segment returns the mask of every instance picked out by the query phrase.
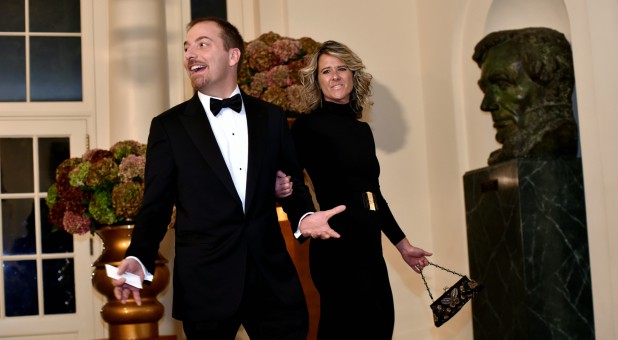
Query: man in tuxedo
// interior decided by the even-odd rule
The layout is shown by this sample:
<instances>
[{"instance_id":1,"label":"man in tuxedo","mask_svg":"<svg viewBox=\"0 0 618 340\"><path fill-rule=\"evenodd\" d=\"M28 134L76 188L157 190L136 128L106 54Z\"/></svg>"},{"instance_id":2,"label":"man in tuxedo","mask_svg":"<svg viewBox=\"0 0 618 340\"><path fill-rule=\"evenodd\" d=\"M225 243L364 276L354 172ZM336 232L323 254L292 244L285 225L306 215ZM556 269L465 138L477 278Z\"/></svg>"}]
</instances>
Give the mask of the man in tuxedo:
<instances>
[{"instance_id":1,"label":"man in tuxedo","mask_svg":"<svg viewBox=\"0 0 618 340\"><path fill-rule=\"evenodd\" d=\"M144 198L125 259L119 264L118 273L131 272L146 280L152 280L159 244L166 232L173 207L176 206L173 317L182 321L187 339L234 339L241 323L252 339L305 339L308 327L308 314L301 285L278 224L276 201L284 208L295 231L297 226L304 237L340 237L328 224L328 218L346 209L342 206L316 213L309 192L302 179L302 170L297 161L286 118L281 108L250 96L240 90L237 84L237 74L244 50L244 42L237 29L226 21L215 18L199 18L187 25L184 66L197 93L190 99L152 119L148 140ZM292 194L279 200L275 196L275 181L278 169L292 176L295 186ZM113 280L116 297L124 302L132 295L137 304L141 304L139 289L129 285L122 279Z\"/></svg>"}]
</instances>

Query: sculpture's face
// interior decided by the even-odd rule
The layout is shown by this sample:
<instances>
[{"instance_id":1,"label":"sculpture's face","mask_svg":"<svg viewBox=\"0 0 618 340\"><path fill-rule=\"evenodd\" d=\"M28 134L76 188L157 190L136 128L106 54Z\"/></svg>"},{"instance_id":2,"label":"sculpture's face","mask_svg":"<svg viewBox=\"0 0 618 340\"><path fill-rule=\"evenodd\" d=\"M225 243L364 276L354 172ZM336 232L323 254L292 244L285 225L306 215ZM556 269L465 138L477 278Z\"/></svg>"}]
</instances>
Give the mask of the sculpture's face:
<instances>
[{"instance_id":1,"label":"sculpture's face","mask_svg":"<svg viewBox=\"0 0 618 340\"><path fill-rule=\"evenodd\" d=\"M350 100L351 93L353 89L353 74L349 67L338 58L327 54L322 54L318 60L318 83L326 101L342 104L347 104Z\"/></svg>"},{"instance_id":2,"label":"sculpture's face","mask_svg":"<svg viewBox=\"0 0 618 340\"><path fill-rule=\"evenodd\" d=\"M526 115L527 111L543 104L544 88L530 79L524 68L516 44L505 43L492 48L489 52L481 68L481 77L478 83L484 95L481 105L481 111L491 112L496 134L496 140L503 144L519 131L527 128Z\"/></svg>"}]
</instances>

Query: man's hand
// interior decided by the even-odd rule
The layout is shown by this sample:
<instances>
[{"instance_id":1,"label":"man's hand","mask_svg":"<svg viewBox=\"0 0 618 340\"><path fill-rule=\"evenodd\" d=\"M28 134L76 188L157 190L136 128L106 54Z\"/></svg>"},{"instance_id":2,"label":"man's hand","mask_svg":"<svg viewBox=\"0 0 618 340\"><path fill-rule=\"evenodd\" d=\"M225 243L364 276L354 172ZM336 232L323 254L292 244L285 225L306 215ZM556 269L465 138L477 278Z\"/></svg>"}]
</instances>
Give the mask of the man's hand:
<instances>
[{"instance_id":1,"label":"man's hand","mask_svg":"<svg viewBox=\"0 0 618 340\"><path fill-rule=\"evenodd\" d=\"M133 298L138 306L141 306L141 302L140 289L132 286L125 283L126 279L124 277L119 279L112 279L112 284L114 287L114 294L117 299L121 300L122 304L125 304L131 293ZM143 271L142 267L138 261L132 258L128 258L123 260L122 260L118 266L118 274L120 275L126 272L132 273L139 276L142 282L143 282L145 275Z\"/></svg>"},{"instance_id":2,"label":"man's hand","mask_svg":"<svg viewBox=\"0 0 618 340\"><path fill-rule=\"evenodd\" d=\"M275 187L275 193L276 197L280 198L284 198L292 194L293 190L293 183L291 180L291 176L288 176L283 172L280 169L277 173Z\"/></svg>"},{"instance_id":3,"label":"man's hand","mask_svg":"<svg viewBox=\"0 0 618 340\"><path fill-rule=\"evenodd\" d=\"M328 225L328 220L333 216L347 209L344 205L340 205L329 210L316 212L303 218L300 224L299 229L303 236L314 238L328 239L332 237L335 238L340 238L340 235Z\"/></svg>"}]
</instances>

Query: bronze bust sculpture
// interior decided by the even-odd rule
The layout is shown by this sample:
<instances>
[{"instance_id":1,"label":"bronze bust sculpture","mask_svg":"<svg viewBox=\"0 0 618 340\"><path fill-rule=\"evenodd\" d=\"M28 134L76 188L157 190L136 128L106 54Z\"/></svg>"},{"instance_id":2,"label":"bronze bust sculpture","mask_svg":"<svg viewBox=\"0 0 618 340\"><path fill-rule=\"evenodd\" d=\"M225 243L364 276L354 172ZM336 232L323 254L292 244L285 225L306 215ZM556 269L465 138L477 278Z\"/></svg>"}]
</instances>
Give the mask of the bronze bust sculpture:
<instances>
[{"instance_id":1,"label":"bronze bust sculpture","mask_svg":"<svg viewBox=\"0 0 618 340\"><path fill-rule=\"evenodd\" d=\"M548 28L525 28L490 33L477 44L472 58L482 70L478 84L484 94L480 110L491 113L497 141L502 144L502 148L492 152L487 163L491 165L516 158L544 156L555 157L573 157L577 155L578 147L578 131L572 108L572 97L574 86L574 76L571 47L563 34Z\"/></svg>"}]
</instances>

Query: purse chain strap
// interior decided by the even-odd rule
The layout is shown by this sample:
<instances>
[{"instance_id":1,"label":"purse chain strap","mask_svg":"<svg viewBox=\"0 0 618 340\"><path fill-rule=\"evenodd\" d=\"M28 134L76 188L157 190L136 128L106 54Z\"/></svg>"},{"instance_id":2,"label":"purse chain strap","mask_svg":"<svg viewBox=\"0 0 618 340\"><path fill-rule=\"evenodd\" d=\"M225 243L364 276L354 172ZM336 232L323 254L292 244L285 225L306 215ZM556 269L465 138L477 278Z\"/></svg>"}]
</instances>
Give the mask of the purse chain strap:
<instances>
[{"instance_id":1,"label":"purse chain strap","mask_svg":"<svg viewBox=\"0 0 618 340\"><path fill-rule=\"evenodd\" d=\"M431 262L429 262L429 264L448 272L458 276L462 277L465 276L456 272L441 266ZM432 300L433 301L434 299L431 293L421 268L420 272L422 279L425 285L430 297Z\"/></svg>"}]
</instances>

